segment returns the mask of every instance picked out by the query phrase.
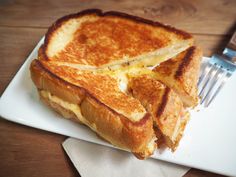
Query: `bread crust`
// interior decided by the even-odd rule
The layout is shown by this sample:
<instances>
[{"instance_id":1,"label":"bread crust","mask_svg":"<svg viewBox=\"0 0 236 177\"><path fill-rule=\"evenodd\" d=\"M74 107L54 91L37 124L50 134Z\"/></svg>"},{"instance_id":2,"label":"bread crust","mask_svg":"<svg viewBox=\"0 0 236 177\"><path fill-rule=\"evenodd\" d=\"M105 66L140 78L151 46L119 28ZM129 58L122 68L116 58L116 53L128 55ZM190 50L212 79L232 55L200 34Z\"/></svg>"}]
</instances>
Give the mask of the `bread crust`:
<instances>
[{"instance_id":1,"label":"bread crust","mask_svg":"<svg viewBox=\"0 0 236 177\"><path fill-rule=\"evenodd\" d=\"M56 95L66 101L76 104L80 104L85 95L85 91L84 89L67 82L64 81L51 72L45 68L43 66L40 62L39 60L33 60L30 66L31 76L32 80L38 89L43 90L49 90L52 94Z\"/></svg>"},{"instance_id":2,"label":"bread crust","mask_svg":"<svg viewBox=\"0 0 236 177\"><path fill-rule=\"evenodd\" d=\"M191 46L193 47L188 48L185 52L184 58L182 60L181 64L180 64L178 69L175 74L175 78L180 82L182 83L182 89L191 96L195 103L195 105L198 99L197 88L198 75L199 77L200 66L202 58L202 53L201 49L195 46Z\"/></svg>"},{"instance_id":3,"label":"bread crust","mask_svg":"<svg viewBox=\"0 0 236 177\"><path fill-rule=\"evenodd\" d=\"M63 80L44 68L40 63L39 60L34 60L31 64L30 69L31 73L31 77L36 86L40 90L45 90L65 101L75 104L80 105L81 113L87 122L87 126L91 127L95 131L102 137L114 145L122 148L131 150L132 152L142 154L141 158L146 158L147 153L145 152L149 151L148 146L149 142L154 138L153 123L151 117L148 113L140 120L136 122L131 121L122 115L116 112L105 105L95 98L84 89L69 83ZM59 107L60 106L55 106L55 103L51 103L48 105L58 112L63 115L64 110ZM76 120L80 118L73 116L70 111L69 117Z\"/></svg>"},{"instance_id":4,"label":"bread crust","mask_svg":"<svg viewBox=\"0 0 236 177\"><path fill-rule=\"evenodd\" d=\"M111 111L107 109L104 105L100 104L95 100L90 97L86 97L81 105L81 112L83 116L87 119L90 124L95 124L98 133L112 144L127 149L127 147L134 153L144 152L146 148L148 142L150 142L153 137L152 120L148 113L141 121L137 122L133 122L128 120L122 116L118 116Z\"/></svg>"}]
</instances>

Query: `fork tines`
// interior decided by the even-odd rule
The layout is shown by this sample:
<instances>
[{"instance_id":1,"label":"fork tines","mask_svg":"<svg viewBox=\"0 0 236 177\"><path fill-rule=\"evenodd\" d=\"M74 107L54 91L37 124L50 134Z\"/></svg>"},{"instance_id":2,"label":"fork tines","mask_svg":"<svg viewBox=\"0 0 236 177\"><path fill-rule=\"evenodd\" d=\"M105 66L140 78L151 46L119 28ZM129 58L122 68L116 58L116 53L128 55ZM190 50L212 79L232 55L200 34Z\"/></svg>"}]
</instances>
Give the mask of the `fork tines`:
<instances>
[{"instance_id":1,"label":"fork tines","mask_svg":"<svg viewBox=\"0 0 236 177\"><path fill-rule=\"evenodd\" d=\"M219 92L223 87L226 81L232 74L235 71L236 67L233 63L224 59L220 56L216 55L214 55L210 60L202 65L200 76L198 84L199 94L200 100L201 98L200 104L204 104L204 107L208 107L209 105L214 99Z\"/></svg>"}]
</instances>

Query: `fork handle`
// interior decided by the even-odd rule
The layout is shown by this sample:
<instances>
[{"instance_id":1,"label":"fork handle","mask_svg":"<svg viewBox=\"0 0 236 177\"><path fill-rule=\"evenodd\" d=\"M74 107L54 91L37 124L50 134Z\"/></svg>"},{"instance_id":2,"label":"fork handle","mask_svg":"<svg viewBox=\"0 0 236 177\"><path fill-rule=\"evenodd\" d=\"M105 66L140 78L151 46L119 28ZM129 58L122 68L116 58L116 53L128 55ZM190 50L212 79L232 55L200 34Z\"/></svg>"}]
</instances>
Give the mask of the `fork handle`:
<instances>
[{"instance_id":1,"label":"fork handle","mask_svg":"<svg viewBox=\"0 0 236 177\"><path fill-rule=\"evenodd\" d=\"M235 31L229 42L223 52L223 54L227 56L229 59L230 60L235 63L236 63L236 31Z\"/></svg>"}]
</instances>

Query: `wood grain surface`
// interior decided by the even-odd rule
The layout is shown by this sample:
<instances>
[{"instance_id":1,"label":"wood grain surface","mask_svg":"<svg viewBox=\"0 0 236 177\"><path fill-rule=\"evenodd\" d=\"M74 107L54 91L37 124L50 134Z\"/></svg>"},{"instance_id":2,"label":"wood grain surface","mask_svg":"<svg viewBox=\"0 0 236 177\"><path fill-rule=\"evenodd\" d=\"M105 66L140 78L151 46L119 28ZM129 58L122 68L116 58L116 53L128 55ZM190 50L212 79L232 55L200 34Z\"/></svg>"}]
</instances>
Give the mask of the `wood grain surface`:
<instances>
[{"instance_id":1,"label":"wood grain surface","mask_svg":"<svg viewBox=\"0 0 236 177\"><path fill-rule=\"evenodd\" d=\"M100 8L104 10L117 10L170 24L190 32L196 37L196 43L202 47L205 56L209 56L222 50L227 43L235 28L236 16L236 0L196 0L192 1L186 0L149 0L143 1L121 0L114 0L110 1L102 0L98 1L92 0L59 0L55 1L51 0L34 1L30 0L0 0L0 54L1 58L0 67L0 93L1 95L8 84L22 64L39 40L45 33L50 25L58 18L67 14L74 13L87 8ZM14 177L29 176L33 177L40 176L52 177L79 176L79 174L75 169L62 148L61 144L67 137L16 124L0 119L0 176L10 176ZM215 174L195 169L191 169L184 177L201 177L199 176L211 177L215 176L220 177L220 175Z\"/></svg>"}]
</instances>

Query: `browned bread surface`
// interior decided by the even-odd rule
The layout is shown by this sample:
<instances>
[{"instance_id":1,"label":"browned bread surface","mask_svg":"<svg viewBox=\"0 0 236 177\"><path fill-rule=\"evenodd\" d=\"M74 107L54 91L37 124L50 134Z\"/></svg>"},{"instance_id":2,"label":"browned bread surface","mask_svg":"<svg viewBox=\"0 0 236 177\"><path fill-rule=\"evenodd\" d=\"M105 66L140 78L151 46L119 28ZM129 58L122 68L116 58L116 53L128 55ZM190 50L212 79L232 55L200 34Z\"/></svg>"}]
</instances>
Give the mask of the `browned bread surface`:
<instances>
[{"instance_id":1,"label":"browned bread surface","mask_svg":"<svg viewBox=\"0 0 236 177\"><path fill-rule=\"evenodd\" d=\"M100 104L99 104L93 99L86 97L85 101L81 105L81 109L82 115L84 115L89 122L96 125L98 134L103 133L100 135L113 144L119 147L129 148L132 152L140 154L140 158L146 158L152 154L155 147L148 148L149 143L151 144L154 137L154 133L152 128L153 124L152 120L149 114L146 114L144 118L138 122L134 122L130 121L123 117L118 118L111 110L107 110L107 108Z\"/></svg>"},{"instance_id":2,"label":"browned bread surface","mask_svg":"<svg viewBox=\"0 0 236 177\"><path fill-rule=\"evenodd\" d=\"M99 67L111 64L124 63L138 56L140 60L144 56L150 57L149 54L152 56L157 55L151 52L157 52L159 54L158 50L163 49L167 47L173 51L174 49L182 46L186 46L183 50L193 43L193 37L188 33L160 23L159 22L155 22L119 12L103 12L97 9L91 9L64 17L55 22L49 29L46 35L42 53L45 59L61 62L68 62L83 65Z\"/></svg>"},{"instance_id":3,"label":"browned bread surface","mask_svg":"<svg viewBox=\"0 0 236 177\"><path fill-rule=\"evenodd\" d=\"M148 111L152 116L154 120L154 124L158 129L155 134L160 137L159 140L164 139L164 143L173 150L175 150L182 135L186 122L184 116L183 110L183 106L182 102L176 93L171 89L166 86L160 82L146 75L132 78L130 83L129 88L135 98L139 99L143 105ZM161 132L162 137L159 136Z\"/></svg>"},{"instance_id":4,"label":"browned bread surface","mask_svg":"<svg viewBox=\"0 0 236 177\"><path fill-rule=\"evenodd\" d=\"M39 60L34 60L31 65L31 75L32 79L39 90L40 95L43 100L51 107L62 115L72 119L77 120L77 119L84 124L85 124L95 131L102 137L113 144L119 147L130 150L135 153L141 154L140 158L146 158L147 153L149 155L153 154L154 147L148 147L154 137L153 126L152 120L149 114L145 113L141 119L137 121L131 121L126 117L118 113L106 105L101 102L96 98L84 89L60 78L56 74L56 72L52 73L47 69L42 64ZM63 107L65 102L68 104L73 104L73 106L78 106L81 116L72 112L68 107ZM54 97L61 100L59 101L64 103L60 105L51 98ZM43 94L43 91L49 92L50 96Z\"/></svg>"},{"instance_id":5,"label":"browned bread surface","mask_svg":"<svg viewBox=\"0 0 236 177\"><path fill-rule=\"evenodd\" d=\"M197 85L200 67L202 55L202 53L200 49L194 46L193 46L174 57L162 63L153 70L156 74L157 79L171 88L173 88L180 96L185 106L190 107L195 107L198 102Z\"/></svg>"},{"instance_id":6,"label":"browned bread surface","mask_svg":"<svg viewBox=\"0 0 236 177\"><path fill-rule=\"evenodd\" d=\"M119 82L117 79L110 76L106 74L99 73L95 73L90 71L84 70L80 70L67 66L62 66L52 65L46 62L35 60L37 62L41 64L46 70L51 72L54 75L59 78L59 77L63 80L74 85L83 90L98 100L103 104L104 104L109 108L126 117L132 121L137 121L144 116L146 112L145 110L138 100L121 91L119 87Z\"/></svg>"}]
</instances>

